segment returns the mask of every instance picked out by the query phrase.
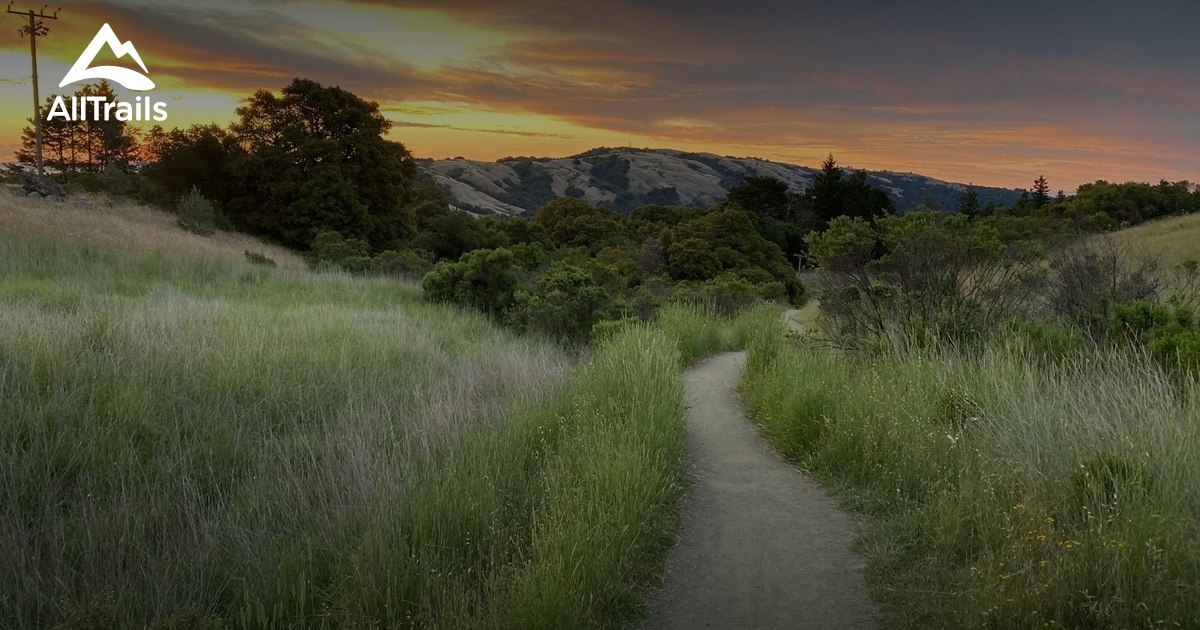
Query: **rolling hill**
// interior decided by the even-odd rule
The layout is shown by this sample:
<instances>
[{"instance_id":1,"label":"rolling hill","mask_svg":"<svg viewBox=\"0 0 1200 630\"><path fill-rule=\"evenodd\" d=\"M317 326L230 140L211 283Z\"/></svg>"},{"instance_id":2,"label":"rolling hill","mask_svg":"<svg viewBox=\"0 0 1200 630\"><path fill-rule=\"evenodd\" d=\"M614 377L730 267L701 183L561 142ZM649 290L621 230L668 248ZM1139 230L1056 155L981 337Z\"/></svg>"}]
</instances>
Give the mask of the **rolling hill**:
<instances>
[{"instance_id":1,"label":"rolling hill","mask_svg":"<svg viewBox=\"0 0 1200 630\"><path fill-rule=\"evenodd\" d=\"M710 206L722 200L729 188L752 176L772 176L785 182L798 193L812 183L817 169L753 158L724 157L707 153L690 153L668 149L599 148L574 156L558 159L525 157L507 158L494 162L453 159L420 161L421 170L436 181L457 208L478 214L527 215L548 202L561 197L574 197L624 213L647 204ZM868 171L868 182L886 191L896 202L899 211L908 211L922 203L950 210L966 186L911 173ZM1021 191L998 188L976 187L982 205L992 201L1009 206L1019 198Z\"/></svg>"},{"instance_id":2,"label":"rolling hill","mask_svg":"<svg viewBox=\"0 0 1200 630\"><path fill-rule=\"evenodd\" d=\"M1178 265L1188 260L1200 259L1200 248L1195 244L1200 243L1200 214L1192 214L1184 216L1172 217L1150 222L1115 232L1111 236L1119 242L1129 247L1136 253L1145 254L1158 259L1169 266Z\"/></svg>"}]
</instances>

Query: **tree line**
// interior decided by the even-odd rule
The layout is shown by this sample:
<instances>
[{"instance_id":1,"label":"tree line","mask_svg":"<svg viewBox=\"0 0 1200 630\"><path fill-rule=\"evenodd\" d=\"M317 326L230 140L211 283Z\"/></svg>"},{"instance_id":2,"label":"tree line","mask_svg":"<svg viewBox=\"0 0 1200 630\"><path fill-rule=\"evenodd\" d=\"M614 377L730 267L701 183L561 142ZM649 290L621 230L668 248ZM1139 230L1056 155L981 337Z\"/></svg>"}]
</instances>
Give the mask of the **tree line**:
<instances>
[{"instance_id":1,"label":"tree line","mask_svg":"<svg viewBox=\"0 0 1200 630\"><path fill-rule=\"evenodd\" d=\"M55 121L45 132L50 165L101 176L90 183L186 213L189 229L204 233L215 227L243 231L304 252L315 266L421 278L429 299L472 306L516 327L543 332L567 341L583 341L607 322L651 318L659 305L670 300L700 301L729 312L760 298L800 305L806 294L796 275L797 257L807 256L828 271L846 263L829 249L832 241L856 251L854 260L878 270L901 259L942 269L904 278L898 289L949 284L947 255L998 275L1013 266L991 269L998 252L1016 253L1013 244L1123 226L1200 209L1200 193L1187 182L1151 184L1088 184L1072 196L1051 197L1044 176L1011 209L992 204L980 207L974 188L965 189L952 216L922 208L900 218L889 195L868 184L865 171L847 173L830 154L808 188L799 193L773 177L749 177L731 187L725 200L710 209L650 204L624 214L568 197L547 202L531 218L475 217L452 209L442 189L420 174L408 149L386 136L391 126L375 104L342 89L299 78L277 93L259 90L237 111L238 121L226 127L214 124L167 130L155 126L140 141L124 121ZM843 287L868 298L882 289L864 275ZM79 96L102 95L115 100L110 85L84 86ZM905 304L908 312L925 318L932 311L921 299ZM898 244L899 235L921 235L922 245ZM131 167L135 157L147 163L140 171Z\"/></svg>"}]
</instances>

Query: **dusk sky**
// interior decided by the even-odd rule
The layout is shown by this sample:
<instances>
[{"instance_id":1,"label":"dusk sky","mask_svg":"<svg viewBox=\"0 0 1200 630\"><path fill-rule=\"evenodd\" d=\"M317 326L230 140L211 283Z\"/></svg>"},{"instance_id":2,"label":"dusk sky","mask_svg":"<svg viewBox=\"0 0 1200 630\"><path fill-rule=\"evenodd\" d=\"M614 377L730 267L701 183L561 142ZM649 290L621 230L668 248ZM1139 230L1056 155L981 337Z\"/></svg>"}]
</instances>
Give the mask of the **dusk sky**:
<instances>
[{"instance_id":1,"label":"dusk sky","mask_svg":"<svg viewBox=\"0 0 1200 630\"><path fill-rule=\"evenodd\" d=\"M169 103L169 126L233 121L238 103L258 88L277 90L298 75L337 85L377 102L394 125L391 135L419 157L493 159L511 155L565 156L599 146L670 148L757 157L814 166L830 151L846 166L916 172L952 181L1026 188L1043 173L1053 188L1071 191L1086 181L1200 180L1200 2L835 2L555 0L505 3L478 0L318 2L135 2L71 0L38 44L42 97L61 92L57 84L105 21L122 41L133 41L158 86L152 97ZM32 107L28 42L16 36L23 19L7 14L0 24L0 153L8 160Z\"/></svg>"}]
</instances>

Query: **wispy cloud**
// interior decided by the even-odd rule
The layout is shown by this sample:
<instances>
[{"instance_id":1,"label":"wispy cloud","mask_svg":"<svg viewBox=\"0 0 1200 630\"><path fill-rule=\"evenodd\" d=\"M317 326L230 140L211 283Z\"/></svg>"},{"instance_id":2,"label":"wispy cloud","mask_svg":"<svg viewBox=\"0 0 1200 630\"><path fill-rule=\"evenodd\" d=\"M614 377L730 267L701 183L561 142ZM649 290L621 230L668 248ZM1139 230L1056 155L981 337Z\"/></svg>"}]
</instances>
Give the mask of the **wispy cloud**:
<instances>
[{"instance_id":1,"label":"wispy cloud","mask_svg":"<svg viewBox=\"0 0 1200 630\"><path fill-rule=\"evenodd\" d=\"M565 134L544 133L518 130L461 127L453 125L424 123L392 120L392 126L401 127L427 129L442 129L467 132L509 135L531 138L550 138L569 139L573 136Z\"/></svg>"},{"instance_id":2,"label":"wispy cloud","mask_svg":"<svg viewBox=\"0 0 1200 630\"><path fill-rule=\"evenodd\" d=\"M832 150L855 165L927 172L940 178L1023 186L1043 172L1067 188L1094 178L1200 178L1199 74L1193 28L1200 20L1200 3L1168 1L1146 8L1018 1L989 5L931 0L900 4L872 0L848 5L754 0L737 3L614 0L603 3L543 0L504 4L471 0L213 2L82 0L73 3L48 52L66 64L101 22L111 22L125 39L134 39L156 78L171 88L247 94L259 88L277 89L298 75L345 87L383 104L397 120L395 135L414 135L417 153L489 158L507 154L582 151L590 141L631 142L810 160ZM509 139L509 147L479 140L483 135ZM19 80L22 70L4 68L7 81Z\"/></svg>"}]
</instances>

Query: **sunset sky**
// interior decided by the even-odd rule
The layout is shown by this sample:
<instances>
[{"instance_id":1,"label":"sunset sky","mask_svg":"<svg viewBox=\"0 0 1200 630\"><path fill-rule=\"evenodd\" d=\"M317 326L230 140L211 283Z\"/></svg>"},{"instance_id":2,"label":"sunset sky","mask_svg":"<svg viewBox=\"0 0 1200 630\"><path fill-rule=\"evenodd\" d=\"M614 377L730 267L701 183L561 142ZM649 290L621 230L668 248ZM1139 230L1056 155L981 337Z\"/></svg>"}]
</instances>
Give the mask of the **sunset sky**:
<instances>
[{"instance_id":1,"label":"sunset sky","mask_svg":"<svg viewBox=\"0 0 1200 630\"><path fill-rule=\"evenodd\" d=\"M1200 2L1195 0L1137 3L1055 1L1027 2L864 2L553 0L504 3L478 0L400 1L139 2L62 0L63 9L39 47L42 96L60 93L58 83L104 22L110 23L122 41L133 41L158 86L152 96L169 103L170 126L233 121L239 101L260 88L277 90L298 75L341 86L380 104L398 139L418 157L492 159L512 155L565 156L599 146L675 148L815 165L830 151L847 166L915 172L953 181L1026 188L1042 173L1054 189L1072 191L1084 181L1200 180ZM7 14L0 24L0 152L8 160L32 111L28 42L16 36L23 18ZM13 9L40 8L18 2Z\"/></svg>"}]
</instances>

